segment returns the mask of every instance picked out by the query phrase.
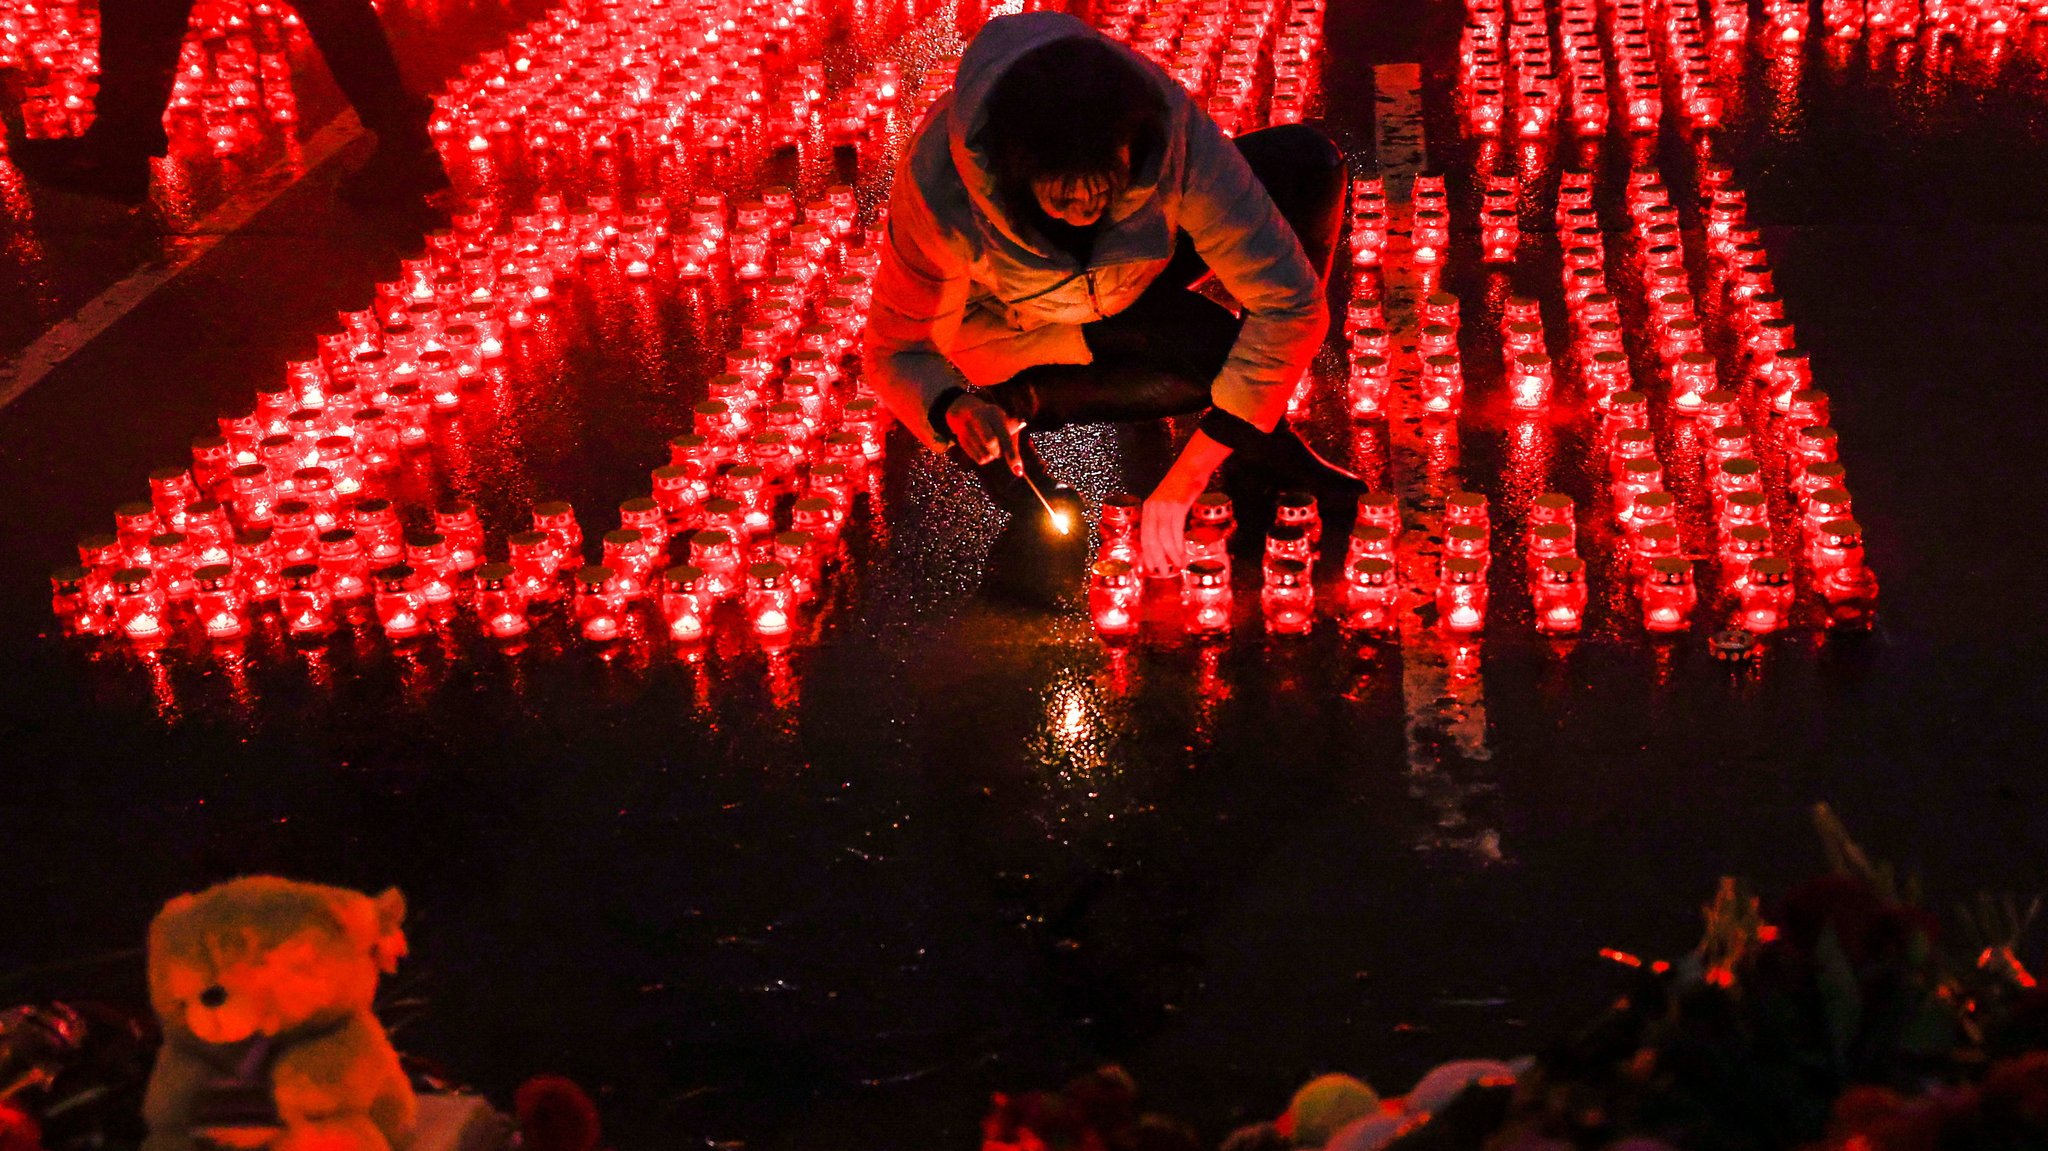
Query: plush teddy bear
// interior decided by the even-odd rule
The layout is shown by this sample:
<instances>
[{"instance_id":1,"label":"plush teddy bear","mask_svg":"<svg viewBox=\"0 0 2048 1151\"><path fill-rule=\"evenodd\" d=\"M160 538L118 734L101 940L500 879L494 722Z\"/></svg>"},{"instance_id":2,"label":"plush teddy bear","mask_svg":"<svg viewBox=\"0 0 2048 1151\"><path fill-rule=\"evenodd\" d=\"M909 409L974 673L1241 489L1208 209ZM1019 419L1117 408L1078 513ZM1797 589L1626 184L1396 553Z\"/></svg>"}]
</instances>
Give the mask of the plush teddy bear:
<instances>
[{"instance_id":1,"label":"plush teddy bear","mask_svg":"<svg viewBox=\"0 0 2048 1151\"><path fill-rule=\"evenodd\" d=\"M403 895L393 888L373 898L355 891L270 877L247 877L172 899L151 924L148 947L148 985L165 1036L143 1103L149 1133L143 1151L193 1151L206 1148L272 1148L276 1151L404 1151L416 1121L416 1100L386 1034L371 1011L379 974L392 972L405 952Z\"/></svg>"}]
</instances>

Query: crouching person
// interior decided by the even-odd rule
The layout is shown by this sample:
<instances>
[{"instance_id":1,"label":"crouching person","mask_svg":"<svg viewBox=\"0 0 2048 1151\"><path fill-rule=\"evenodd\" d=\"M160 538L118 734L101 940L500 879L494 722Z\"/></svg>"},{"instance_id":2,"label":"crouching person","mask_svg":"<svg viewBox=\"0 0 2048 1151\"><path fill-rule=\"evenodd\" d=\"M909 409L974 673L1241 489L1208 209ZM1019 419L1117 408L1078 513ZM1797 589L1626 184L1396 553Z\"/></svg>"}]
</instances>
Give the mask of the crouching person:
<instances>
[{"instance_id":1,"label":"crouching person","mask_svg":"<svg viewBox=\"0 0 2048 1151\"><path fill-rule=\"evenodd\" d=\"M1031 449L1030 433L1084 423L1147 421L1200 412L1198 428L1143 504L1140 554L1148 575L1170 575L1183 565L1186 513L1222 463L1235 454L1232 470L1327 497L1356 496L1366 485L1310 451L1285 423L1289 400L1327 332L1326 285L1341 224L1347 179L1341 152L1314 128L1288 124L1229 139L1179 85L1149 61L1066 15L1042 11L990 20L965 52L954 92L932 109L896 174L867 340L866 371L874 391L926 444L971 468L997 503L1022 516L1038 507L1030 483L1056 502L1076 502ZM1195 291L1213 275L1243 311L1241 315ZM1341 499L1324 514L1340 517L1351 500Z\"/></svg>"}]
</instances>

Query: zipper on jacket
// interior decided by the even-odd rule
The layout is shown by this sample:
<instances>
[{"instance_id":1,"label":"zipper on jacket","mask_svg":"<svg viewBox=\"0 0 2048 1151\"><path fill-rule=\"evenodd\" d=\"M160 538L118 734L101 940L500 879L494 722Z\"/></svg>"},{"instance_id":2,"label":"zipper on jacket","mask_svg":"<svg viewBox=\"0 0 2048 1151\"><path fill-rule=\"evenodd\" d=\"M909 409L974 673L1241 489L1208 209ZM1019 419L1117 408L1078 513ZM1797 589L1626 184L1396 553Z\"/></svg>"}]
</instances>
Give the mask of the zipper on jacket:
<instances>
[{"instance_id":1,"label":"zipper on jacket","mask_svg":"<svg viewBox=\"0 0 2048 1151\"><path fill-rule=\"evenodd\" d=\"M1097 319L1105 318L1100 306L1096 291L1095 272L1092 268L1085 272L1087 290L1091 307Z\"/></svg>"}]
</instances>

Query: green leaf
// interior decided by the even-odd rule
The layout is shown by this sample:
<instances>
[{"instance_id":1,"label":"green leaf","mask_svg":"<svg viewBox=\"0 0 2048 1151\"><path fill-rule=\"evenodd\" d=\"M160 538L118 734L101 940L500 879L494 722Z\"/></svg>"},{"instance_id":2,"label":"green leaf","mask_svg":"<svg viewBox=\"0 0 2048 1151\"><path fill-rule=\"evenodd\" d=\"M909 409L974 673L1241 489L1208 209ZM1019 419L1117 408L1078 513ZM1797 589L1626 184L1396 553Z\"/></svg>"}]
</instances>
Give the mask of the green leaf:
<instances>
[{"instance_id":1,"label":"green leaf","mask_svg":"<svg viewBox=\"0 0 2048 1151\"><path fill-rule=\"evenodd\" d=\"M1861 991L1854 970L1832 923L1823 929L1813 953L1816 970L1816 983L1821 1001L1833 1062L1838 1072L1845 1068L1847 1049L1860 1028L1863 1005Z\"/></svg>"},{"instance_id":2,"label":"green leaf","mask_svg":"<svg viewBox=\"0 0 2048 1151\"><path fill-rule=\"evenodd\" d=\"M1915 1011L1902 1028L1898 1040L1901 1051L1907 1054L1923 1056L1942 1056L1953 1050L1958 1038L1953 1013L1941 999L1931 994L1922 998Z\"/></svg>"}]
</instances>

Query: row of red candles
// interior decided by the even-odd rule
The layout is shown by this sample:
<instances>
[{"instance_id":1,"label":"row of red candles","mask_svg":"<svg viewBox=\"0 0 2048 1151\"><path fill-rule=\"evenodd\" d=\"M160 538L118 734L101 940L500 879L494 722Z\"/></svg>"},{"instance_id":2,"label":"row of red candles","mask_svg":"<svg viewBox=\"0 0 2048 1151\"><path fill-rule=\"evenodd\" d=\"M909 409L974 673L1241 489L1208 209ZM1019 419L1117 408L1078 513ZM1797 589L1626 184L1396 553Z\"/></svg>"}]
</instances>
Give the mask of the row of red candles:
<instances>
[{"instance_id":1,"label":"row of red candles","mask_svg":"<svg viewBox=\"0 0 2048 1151\"><path fill-rule=\"evenodd\" d=\"M1096 14L1099 28L1154 60L1199 100L1227 135L1264 125L1299 122L1305 114L1313 84L1312 67L1321 44L1326 0L1242 0L1235 6L1179 0L1150 3L1139 0L1119 0Z\"/></svg>"},{"instance_id":2,"label":"row of red candles","mask_svg":"<svg viewBox=\"0 0 2048 1151\"><path fill-rule=\"evenodd\" d=\"M121 508L115 535L81 542L81 565L55 573L56 605L70 631L120 634L145 647L167 642L181 618L208 638L235 639L274 601L288 633L321 636L366 601L391 639L412 638L468 606L484 634L510 638L529 627L528 608L566 598L578 631L596 641L629 631L635 603L652 603L676 639L700 637L718 603L741 598L752 628L765 637L786 635L836 557L840 530L887 436L887 413L842 378L842 360L863 325L875 251L858 244L850 189L834 189L801 213L787 190L769 189L729 215L720 195L697 196L685 235L671 238L660 198L640 197L629 210L593 196L585 212L565 212L559 195L539 195L534 211L493 229L488 209L466 212L393 282L379 285L377 306L341 316L343 332L320 338L321 359L292 364L283 382L194 444L194 466L153 473L151 502ZM455 499L434 512L435 531L405 535L398 509L375 493L377 481L409 450L432 447L435 412L457 410L505 338L596 261L640 277L660 266L687 277L716 272L754 283L754 318L693 416L697 431L671 440L671 462L652 473L653 492L621 504L621 528L604 536L603 564L584 564L582 532L567 504L536 505L533 530L507 539L508 563L487 564L475 508ZM747 245L749 237L774 241L773 277Z\"/></svg>"}]
</instances>

